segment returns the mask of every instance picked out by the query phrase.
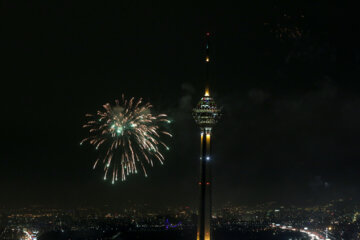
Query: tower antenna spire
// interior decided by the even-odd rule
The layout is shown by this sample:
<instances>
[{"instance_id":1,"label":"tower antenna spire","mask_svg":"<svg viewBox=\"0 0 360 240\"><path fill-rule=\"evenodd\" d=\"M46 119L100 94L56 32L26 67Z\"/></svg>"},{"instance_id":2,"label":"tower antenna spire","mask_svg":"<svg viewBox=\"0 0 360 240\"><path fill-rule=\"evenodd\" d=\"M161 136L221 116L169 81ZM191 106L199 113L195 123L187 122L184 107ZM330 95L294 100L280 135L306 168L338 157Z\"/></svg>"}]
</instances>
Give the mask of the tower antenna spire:
<instances>
[{"instance_id":1,"label":"tower antenna spire","mask_svg":"<svg viewBox=\"0 0 360 240\"><path fill-rule=\"evenodd\" d=\"M205 37L206 37L205 48L205 60L206 68L205 85L205 96L210 96L210 78L209 73L210 55L210 32L206 32Z\"/></svg>"}]
</instances>

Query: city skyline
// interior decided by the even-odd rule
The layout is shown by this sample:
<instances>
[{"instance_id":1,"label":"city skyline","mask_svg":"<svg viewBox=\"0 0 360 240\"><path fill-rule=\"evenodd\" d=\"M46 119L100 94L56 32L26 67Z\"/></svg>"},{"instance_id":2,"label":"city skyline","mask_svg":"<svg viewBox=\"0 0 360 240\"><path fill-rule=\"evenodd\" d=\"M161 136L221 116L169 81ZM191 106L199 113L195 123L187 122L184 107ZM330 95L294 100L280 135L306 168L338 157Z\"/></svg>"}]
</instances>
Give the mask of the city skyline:
<instances>
[{"instance_id":1,"label":"city skyline","mask_svg":"<svg viewBox=\"0 0 360 240\"><path fill-rule=\"evenodd\" d=\"M135 205L125 208L112 209L108 207L98 208L88 208L84 207L68 209L56 208L38 207L10 209L0 207L0 238L10 240L17 239L24 235L25 240L36 239L67 239L71 236L78 240L85 236L95 239L101 236L106 239L131 239L142 236L145 238L166 239L170 237L178 239L194 239L196 234L196 221L197 209L193 209L186 206L180 206L173 208L161 209L155 209L148 205ZM358 232L359 226L360 205L358 201L353 201L349 199L335 199L322 204L305 207L297 206L285 206L274 202L259 205L252 207L246 206L226 205L213 211L212 223L216 239L234 239L250 237L254 239L276 239L291 236L306 240L323 239L327 236L328 240L341 239L351 240L359 238ZM9 225L3 232L1 228L7 221Z\"/></svg>"}]
</instances>

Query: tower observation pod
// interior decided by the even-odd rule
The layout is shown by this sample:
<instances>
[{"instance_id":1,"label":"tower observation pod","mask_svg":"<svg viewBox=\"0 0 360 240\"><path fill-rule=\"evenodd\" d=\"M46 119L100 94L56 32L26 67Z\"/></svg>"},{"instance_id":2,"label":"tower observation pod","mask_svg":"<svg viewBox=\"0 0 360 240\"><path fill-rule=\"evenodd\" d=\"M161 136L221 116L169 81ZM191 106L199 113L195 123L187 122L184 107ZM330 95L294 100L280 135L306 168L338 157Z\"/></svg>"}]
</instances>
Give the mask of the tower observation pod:
<instances>
[{"instance_id":1,"label":"tower observation pod","mask_svg":"<svg viewBox=\"0 0 360 240\"><path fill-rule=\"evenodd\" d=\"M209 88L207 87L204 95L193 110L193 118L200 128L200 178L198 183L200 190L200 198L198 214L197 236L197 240L213 240L211 224L212 208L212 196L211 189L212 185L211 166L212 159L211 158L211 145L212 129L215 125L220 117L222 111L217 106L214 100L210 95ZM204 63L209 64L209 57L207 53ZM208 40L207 42L206 48L208 53ZM206 34L208 39L209 34Z\"/></svg>"}]
</instances>

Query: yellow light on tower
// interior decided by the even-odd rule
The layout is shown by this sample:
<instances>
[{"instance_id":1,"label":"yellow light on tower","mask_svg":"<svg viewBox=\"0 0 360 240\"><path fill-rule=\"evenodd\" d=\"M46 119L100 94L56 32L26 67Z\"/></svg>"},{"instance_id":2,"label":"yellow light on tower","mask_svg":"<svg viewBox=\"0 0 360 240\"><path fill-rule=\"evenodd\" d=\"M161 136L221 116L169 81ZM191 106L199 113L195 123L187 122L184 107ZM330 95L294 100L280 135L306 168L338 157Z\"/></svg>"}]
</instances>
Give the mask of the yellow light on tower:
<instances>
[{"instance_id":1,"label":"yellow light on tower","mask_svg":"<svg viewBox=\"0 0 360 240\"><path fill-rule=\"evenodd\" d=\"M209 89L210 88L206 88L205 91L205 96L210 96Z\"/></svg>"},{"instance_id":2,"label":"yellow light on tower","mask_svg":"<svg viewBox=\"0 0 360 240\"><path fill-rule=\"evenodd\" d=\"M209 57L207 55L206 59L206 62L209 62Z\"/></svg>"}]
</instances>

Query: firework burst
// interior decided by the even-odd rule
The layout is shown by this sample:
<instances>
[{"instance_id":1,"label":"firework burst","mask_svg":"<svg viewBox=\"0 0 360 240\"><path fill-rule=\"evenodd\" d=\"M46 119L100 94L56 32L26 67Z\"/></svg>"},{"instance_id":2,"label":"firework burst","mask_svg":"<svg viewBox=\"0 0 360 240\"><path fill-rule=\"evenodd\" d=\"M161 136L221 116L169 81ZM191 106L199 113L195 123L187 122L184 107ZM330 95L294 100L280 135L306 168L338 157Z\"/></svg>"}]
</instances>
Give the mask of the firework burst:
<instances>
[{"instance_id":1,"label":"firework burst","mask_svg":"<svg viewBox=\"0 0 360 240\"><path fill-rule=\"evenodd\" d=\"M100 154L93 166L94 170L100 161L104 166L104 180L106 180L110 172L112 179L112 184L119 179L124 181L127 175L138 173L139 168L143 171L144 175L147 176L145 165L153 166L153 160L157 160L163 165L164 157L160 149L170 149L161 139L161 135L173 136L169 132L160 129L161 123L170 123L166 114L152 115L150 110L153 106L149 103L143 104L142 99L135 101L133 97L127 101L122 94L122 102L115 100L114 107L107 103L103 106L103 110L98 110L96 115L90 114L85 114L89 121L82 127L89 128L90 136L81 141L80 145L86 142L90 143Z\"/></svg>"}]
</instances>

